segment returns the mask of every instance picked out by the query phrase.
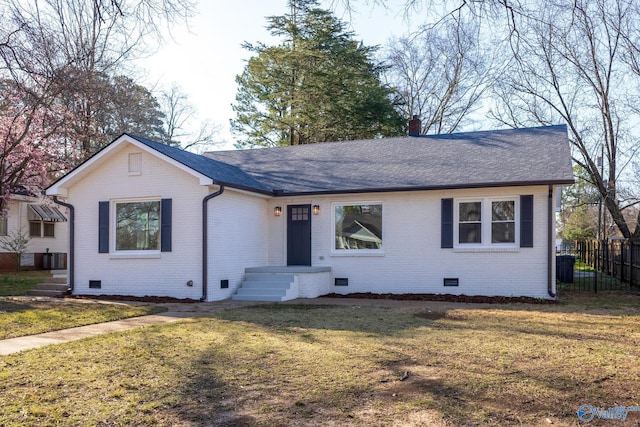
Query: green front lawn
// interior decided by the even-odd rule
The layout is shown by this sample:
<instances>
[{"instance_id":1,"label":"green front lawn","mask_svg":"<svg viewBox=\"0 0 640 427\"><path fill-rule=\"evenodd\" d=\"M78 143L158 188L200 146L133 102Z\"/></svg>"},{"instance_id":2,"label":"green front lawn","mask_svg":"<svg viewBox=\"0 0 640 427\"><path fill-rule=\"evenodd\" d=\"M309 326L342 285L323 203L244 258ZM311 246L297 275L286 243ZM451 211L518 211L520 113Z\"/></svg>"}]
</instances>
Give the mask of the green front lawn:
<instances>
[{"instance_id":1,"label":"green front lawn","mask_svg":"<svg viewBox=\"0 0 640 427\"><path fill-rule=\"evenodd\" d=\"M141 306L122 304L115 304L89 300L83 301L68 299L52 299L47 301L27 298L7 297L0 297L0 339L4 339L35 334L79 326L116 320L161 312L166 310L155 306Z\"/></svg>"},{"instance_id":2,"label":"green front lawn","mask_svg":"<svg viewBox=\"0 0 640 427\"><path fill-rule=\"evenodd\" d=\"M201 318L101 336L0 358L0 425L191 426L353 425L357 426L540 425L569 426L581 425L575 411L584 403L605 407L639 405L640 373L640 303L638 295L626 295L622 306L612 306L606 296L577 295L554 305L482 305L427 302L378 307L352 300L340 306L289 304L262 305L224 311ZM626 423L633 426L640 421L640 413L629 413ZM590 426L618 423L593 420Z\"/></svg>"},{"instance_id":3,"label":"green front lawn","mask_svg":"<svg viewBox=\"0 0 640 427\"><path fill-rule=\"evenodd\" d=\"M41 271L2 272L0 272L0 296L9 296L26 295L29 290L34 289L36 285L43 282L47 277L51 277L49 271Z\"/></svg>"}]
</instances>

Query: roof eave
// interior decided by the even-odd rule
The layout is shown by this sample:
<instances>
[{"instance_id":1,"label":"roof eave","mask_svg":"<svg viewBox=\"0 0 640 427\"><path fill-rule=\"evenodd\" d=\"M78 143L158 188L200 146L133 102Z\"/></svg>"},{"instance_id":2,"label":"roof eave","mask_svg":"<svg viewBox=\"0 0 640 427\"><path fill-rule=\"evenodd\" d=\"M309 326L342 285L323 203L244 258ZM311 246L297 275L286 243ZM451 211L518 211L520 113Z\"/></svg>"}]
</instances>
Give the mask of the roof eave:
<instances>
[{"instance_id":1,"label":"roof eave","mask_svg":"<svg viewBox=\"0 0 640 427\"><path fill-rule=\"evenodd\" d=\"M280 190L271 194L275 197L306 196L313 195L348 194L369 193L381 193L398 192L421 191L452 190L466 189L487 188L516 187L550 185L561 186L574 184L574 179L565 179L563 180L550 180L517 182L483 183L461 184L425 186L401 187L376 187L356 189L323 190L313 191L288 192Z\"/></svg>"},{"instance_id":2,"label":"roof eave","mask_svg":"<svg viewBox=\"0 0 640 427\"><path fill-rule=\"evenodd\" d=\"M230 188L242 191L251 193L255 193L268 196L274 196L276 193L273 191L267 190L246 186L241 185L236 183L232 183L219 180L214 180L214 185L222 185L227 188Z\"/></svg>"},{"instance_id":3,"label":"roof eave","mask_svg":"<svg viewBox=\"0 0 640 427\"><path fill-rule=\"evenodd\" d=\"M115 151L118 147L124 143L132 144L140 149L159 157L176 167L192 175L198 179L200 185L206 186L215 184L213 179L199 172L137 140L137 139L127 134L123 134L106 146L94 154L75 168L48 187L45 191L45 195L65 197L68 195L68 187L82 176L90 171L90 167Z\"/></svg>"}]
</instances>

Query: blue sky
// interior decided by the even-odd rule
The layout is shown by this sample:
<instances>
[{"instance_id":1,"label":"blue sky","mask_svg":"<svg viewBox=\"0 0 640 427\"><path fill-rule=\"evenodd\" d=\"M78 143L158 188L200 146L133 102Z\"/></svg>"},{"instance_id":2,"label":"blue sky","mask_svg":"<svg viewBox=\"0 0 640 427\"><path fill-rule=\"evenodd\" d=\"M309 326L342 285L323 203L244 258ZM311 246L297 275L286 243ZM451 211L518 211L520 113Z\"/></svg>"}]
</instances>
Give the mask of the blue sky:
<instances>
[{"instance_id":1,"label":"blue sky","mask_svg":"<svg viewBox=\"0 0 640 427\"><path fill-rule=\"evenodd\" d=\"M173 39L168 38L162 48L151 57L139 60L137 65L143 69L143 81L147 87L169 87L173 82L181 87L197 110L199 120L208 119L223 126L221 137L228 142L223 148L230 148L233 141L229 128L229 119L233 118L232 104L236 93L235 76L242 72L245 60L250 57L250 53L242 48L241 44L246 41L252 43L260 41L269 44L270 36L266 28L266 16L283 15L287 10L287 0L235 0L220 7L220 2L201 0L198 7L200 13L192 20L190 28L176 28L173 32ZM351 28L366 45L384 45L390 37L404 35L410 26L416 24L416 20L406 20L403 6L406 0L387 0L388 9L378 6L373 6L365 0L352 1L356 8L350 19L340 7L341 1L337 0L338 7L333 10L338 17L351 24ZM332 2L326 0L321 3L323 7L331 8Z\"/></svg>"}]
</instances>

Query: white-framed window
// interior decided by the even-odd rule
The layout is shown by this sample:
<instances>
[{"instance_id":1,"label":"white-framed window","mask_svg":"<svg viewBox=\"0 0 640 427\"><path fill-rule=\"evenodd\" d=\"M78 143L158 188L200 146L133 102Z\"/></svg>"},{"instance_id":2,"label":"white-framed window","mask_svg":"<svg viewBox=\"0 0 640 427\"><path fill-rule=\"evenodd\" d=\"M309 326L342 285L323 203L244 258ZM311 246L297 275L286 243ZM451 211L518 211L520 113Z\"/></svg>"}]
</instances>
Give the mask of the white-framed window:
<instances>
[{"instance_id":1,"label":"white-framed window","mask_svg":"<svg viewBox=\"0 0 640 427\"><path fill-rule=\"evenodd\" d=\"M517 247L519 239L519 230L518 226L519 210L518 197L501 197L499 198L480 198L456 199L454 207L454 246L459 248L488 247Z\"/></svg>"},{"instance_id":2,"label":"white-framed window","mask_svg":"<svg viewBox=\"0 0 640 427\"><path fill-rule=\"evenodd\" d=\"M332 252L335 254L381 254L383 249L383 204L379 202L363 203L360 202L356 203L332 203L334 231Z\"/></svg>"},{"instance_id":3,"label":"white-framed window","mask_svg":"<svg viewBox=\"0 0 640 427\"><path fill-rule=\"evenodd\" d=\"M161 203L159 199L129 200L117 201L113 203L114 239L115 252L128 252L137 251L160 252L160 221Z\"/></svg>"},{"instance_id":4,"label":"white-framed window","mask_svg":"<svg viewBox=\"0 0 640 427\"><path fill-rule=\"evenodd\" d=\"M491 244L497 244L503 243L510 244L516 244L516 199L504 200L491 201Z\"/></svg>"}]
</instances>

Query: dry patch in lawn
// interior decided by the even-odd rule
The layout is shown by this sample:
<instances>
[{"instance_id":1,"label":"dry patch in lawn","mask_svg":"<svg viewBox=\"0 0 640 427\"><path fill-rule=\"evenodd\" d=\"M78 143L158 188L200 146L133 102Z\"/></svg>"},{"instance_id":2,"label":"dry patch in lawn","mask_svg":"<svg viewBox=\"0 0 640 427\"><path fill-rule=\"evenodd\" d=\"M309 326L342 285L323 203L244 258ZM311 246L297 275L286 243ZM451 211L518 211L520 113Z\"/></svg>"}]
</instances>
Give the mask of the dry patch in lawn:
<instances>
[{"instance_id":1,"label":"dry patch in lawn","mask_svg":"<svg viewBox=\"0 0 640 427\"><path fill-rule=\"evenodd\" d=\"M555 425L579 425L575 410L584 402L599 406L638 405L640 340L639 311L628 307L622 313L612 309L593 310L580 305L541 306L518 304L487 307L431 303L392 307L307 305L263 305L223 311L212 316L104 336L0 358L0 425L62 425L261 426L284 425L366 426ZM640 422L640 414L630 412L626 425ZM611 425L596 419L588 425Z\"/></svg>"}]
</instances>

